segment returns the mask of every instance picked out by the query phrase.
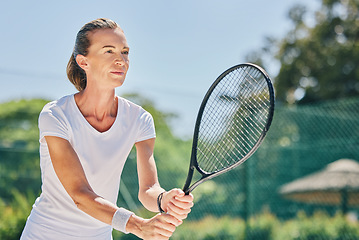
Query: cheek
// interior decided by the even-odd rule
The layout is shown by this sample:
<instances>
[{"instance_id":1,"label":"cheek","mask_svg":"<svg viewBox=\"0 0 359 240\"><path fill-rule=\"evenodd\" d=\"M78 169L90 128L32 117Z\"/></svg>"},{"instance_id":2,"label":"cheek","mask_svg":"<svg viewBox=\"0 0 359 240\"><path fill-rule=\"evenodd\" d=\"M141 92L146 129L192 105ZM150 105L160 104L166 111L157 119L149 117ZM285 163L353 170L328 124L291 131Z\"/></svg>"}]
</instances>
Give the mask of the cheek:
<instances>
[{"instance_id":1,"label":"cheek","mask_svg":"<svg viewBox=\"0 0 359 240\"><path fill-rule=\"evenodd\" d=\"M130 62L128 58L125 62L126 68L128 71L130 64Z\"/></svg>"},{"instance_id":2,"label":"cheek","mask_svg":"<svg viewBox=\"0 0 359 240\"><path fill-rule=\"evenodd\" d=\"M128 57L124 58L125 63L128 65L129 65L130 61L129 57L127 56Z\"/></svg>"}]
</instances>

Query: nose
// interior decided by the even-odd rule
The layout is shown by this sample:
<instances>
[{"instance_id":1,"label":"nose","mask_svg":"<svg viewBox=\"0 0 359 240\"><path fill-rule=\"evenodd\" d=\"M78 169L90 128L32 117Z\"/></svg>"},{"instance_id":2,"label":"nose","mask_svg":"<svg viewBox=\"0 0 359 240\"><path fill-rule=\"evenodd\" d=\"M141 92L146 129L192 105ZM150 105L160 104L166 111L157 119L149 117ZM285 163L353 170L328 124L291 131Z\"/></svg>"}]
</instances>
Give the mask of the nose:
<instances>
[{"instance_id":1,"label":"nose","mask_svg":"<svg viewBox=\"0 0 359 240\"><path fill-rule=\"evenodd\" d=\"M121 66L125 64L126 62L126 56L125 56L122 54L118 54L115 59L115 64L117 65L121 65Z\"/></svg>"},{"instance_id":2,"label":"nose","mask_svg":"<svg viewBox=\"0 0 359 240\"><path fill-rule=\"evenodd\" d=\"M115 64L117 65L121 65L121 67L124 63L124 60L122 56L119 57L115 59Z\"/></svg>"}]
</instances>

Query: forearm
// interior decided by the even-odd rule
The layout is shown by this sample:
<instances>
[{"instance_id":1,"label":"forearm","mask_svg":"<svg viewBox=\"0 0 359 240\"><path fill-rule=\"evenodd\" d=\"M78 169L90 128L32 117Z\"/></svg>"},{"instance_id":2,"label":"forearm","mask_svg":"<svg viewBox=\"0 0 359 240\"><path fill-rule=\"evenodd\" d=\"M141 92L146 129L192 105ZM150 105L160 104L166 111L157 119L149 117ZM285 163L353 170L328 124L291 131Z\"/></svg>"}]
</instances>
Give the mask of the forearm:
<instances>
[{"instance_id":1,"label":"forearm","mask_svg":"<svg viewBox=\"0 0 359 240\"><path fill-rule=\"evenodd\" d=\"M139 199L144 207L148 210L154 212L158 212L157 199L160 193L161 193L165 191L159 184L156 184L152 186L144 189L140 189L139 194Z\"/></svg>"},{"instance_id":2,"label":"forearm","mask_svg":"<svg viewBox=\"0 0 359 240\"><path fill-rule=\"evenodd\" d=\"M111 225L112 221L112 218L114 214L118 209L118 207L114 204L107 200L99 196L92 191L90 190L85 190L74 194L72 194L72 198L75 203L79 209L91 216L107 224Z\"/></svg>"},{"instance_id":3,"label":"forearm","mask_svg":"<svg viewBox=\"0 0 359 240\"><path fill-rule=\"evenodd\" d=\"M146 220L142 218L137 216L129 211L126 213L127 210L120 209L115 205L101 197L100 197L95 194L90 192L90 193L85 194L81 197L77 197L81 200L77 204L78 208L97 219L105 223L112 225L115 229L126 233L130 233L134 234L139 237L143 236L143 232L146 227ZM122 221L127 217L129 217L127 222ZM122 215L125 210L124 216ZM120 211L117 214L116 211ZM130 213L130 215L127 214Z\"/></svg>"},{"instance_id":4,"label":"forearm","mask_svg":"<svg viewBox=\"0 0 359 240\"><path fill-rule=\"evenodd\" d=\"M157 170L153 154L153 150L155 141L154 139L151 139L136 143L137 157L138 178L139 182L139 190L138 197L144 207L150 211L154 212L158 212L157 199L159 194L165 191L160 185L158 179L157 174Z\"/></svg>"}]
</instances>

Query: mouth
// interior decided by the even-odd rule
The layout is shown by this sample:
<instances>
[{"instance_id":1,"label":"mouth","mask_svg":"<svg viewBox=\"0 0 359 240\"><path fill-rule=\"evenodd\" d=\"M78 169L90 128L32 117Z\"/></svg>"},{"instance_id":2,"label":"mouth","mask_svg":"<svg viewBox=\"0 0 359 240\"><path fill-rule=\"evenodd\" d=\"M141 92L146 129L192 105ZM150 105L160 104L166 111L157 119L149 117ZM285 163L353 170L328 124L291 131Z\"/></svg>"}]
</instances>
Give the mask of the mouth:
<instances>
[{"instance_id":1,"label":"mouth","mask_svg":"<svg viewBox=\"0 0 359 240\"><path fill-rule=\"evenodd\" d=\"M111 75L112 74L120 76L123 76L124 74L124 72L120 71L111 71Z\"/></svg>"}]
</instances>

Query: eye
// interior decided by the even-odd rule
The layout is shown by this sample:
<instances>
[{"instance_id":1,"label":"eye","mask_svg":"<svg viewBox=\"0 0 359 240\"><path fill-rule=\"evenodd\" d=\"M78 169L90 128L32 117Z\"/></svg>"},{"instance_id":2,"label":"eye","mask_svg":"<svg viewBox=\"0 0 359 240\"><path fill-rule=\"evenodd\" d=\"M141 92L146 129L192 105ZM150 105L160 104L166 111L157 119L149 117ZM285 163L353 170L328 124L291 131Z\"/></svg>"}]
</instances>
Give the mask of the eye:
<instances>
[{"instance_id":1,"label":"eye","mask_svg":"<svg viewBox=\"0 0 359 240\"><path fill-rule=\"evenodd\" d=\"M129 50L124 50L123 49L122 54L127 55L129 55Z\"/></svg>"},{"instance_id":2,"label":"eye","mask_svg":"<svg viewBox=\"0 0 359 240\"><path fill-rule=\"evenodd\" d=\"M113 50L107 50L106 53L113 53Z\"/></svg>"}]
</instances>

